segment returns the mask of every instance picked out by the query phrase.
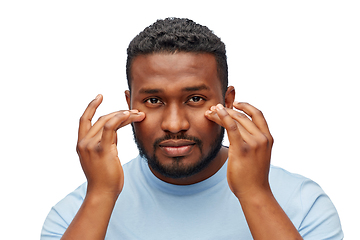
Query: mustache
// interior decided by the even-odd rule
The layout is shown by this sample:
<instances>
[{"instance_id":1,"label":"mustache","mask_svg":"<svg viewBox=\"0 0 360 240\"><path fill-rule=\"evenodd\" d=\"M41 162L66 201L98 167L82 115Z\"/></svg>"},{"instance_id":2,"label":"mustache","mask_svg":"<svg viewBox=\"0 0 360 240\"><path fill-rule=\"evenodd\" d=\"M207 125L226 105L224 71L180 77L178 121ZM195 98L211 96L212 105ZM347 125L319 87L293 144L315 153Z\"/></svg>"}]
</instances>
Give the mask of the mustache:
<instances>
[{"instance_id":1,"label":"mustache","mask_svg":"<svg viewBox=\"0 0 360 240\"><path fill-rule=\"evenodd\" d=\"M153 145L154 147L154 149L156 149L162 141L174 139L178 140L180 139L193 141L197 145L201 148L203 144L203 143L199 138L182 133L183 134L168 134L160 138L156 139Z\"/></svg>"}]
</instances>

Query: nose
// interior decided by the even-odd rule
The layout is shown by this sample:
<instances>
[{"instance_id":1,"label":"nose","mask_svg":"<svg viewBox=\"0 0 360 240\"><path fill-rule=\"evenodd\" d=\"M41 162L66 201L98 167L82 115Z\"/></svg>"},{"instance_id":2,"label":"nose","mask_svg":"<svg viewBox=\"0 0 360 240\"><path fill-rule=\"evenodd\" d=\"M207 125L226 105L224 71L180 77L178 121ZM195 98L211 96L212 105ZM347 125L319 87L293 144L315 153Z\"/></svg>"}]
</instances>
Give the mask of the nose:
<instances>
[{"instance_id":1,"label":"nose","mask_svg":"<svg viewBox=\"0 0 360 240\"><path fill-rule=\"evenodd\" d=\"M189 120L188 122L187 116L184 109L176 104L171 104L167 106L166 106L164 111L163 112L163 116L162 120L161 125L162 130L166 132L177 133L181 132L182 131L186 131L189 129L190 125Z\"/></svg>"}]
</instances>

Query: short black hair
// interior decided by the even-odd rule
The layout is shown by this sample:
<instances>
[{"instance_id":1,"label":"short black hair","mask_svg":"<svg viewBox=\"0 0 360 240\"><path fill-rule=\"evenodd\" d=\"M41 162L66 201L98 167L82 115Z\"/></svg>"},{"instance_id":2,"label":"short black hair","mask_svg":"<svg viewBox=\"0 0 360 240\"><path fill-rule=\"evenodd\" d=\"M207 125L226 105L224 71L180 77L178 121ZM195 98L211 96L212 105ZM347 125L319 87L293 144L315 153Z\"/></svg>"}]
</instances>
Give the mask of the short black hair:
<instances>
[{"instance_id":1,"label":"short black hair","mask_svg":"<svg viewBox=\"0 0 360 240\"><path fill-rule=\"evenodd\" d=\"M223 94L225 94L228 84L228 69L225 45L208 27L200 25L189 19L183 18L167 18L163 20L159 20L147 27L134 38L130 43L127 50L127 54L126 73L129 90L131 91L131 64L136 56L157 53L170 53L183 52L206 53L214 54L217 64L217 68L218 76L220 80Z\"/></svg>"}]
</instances>

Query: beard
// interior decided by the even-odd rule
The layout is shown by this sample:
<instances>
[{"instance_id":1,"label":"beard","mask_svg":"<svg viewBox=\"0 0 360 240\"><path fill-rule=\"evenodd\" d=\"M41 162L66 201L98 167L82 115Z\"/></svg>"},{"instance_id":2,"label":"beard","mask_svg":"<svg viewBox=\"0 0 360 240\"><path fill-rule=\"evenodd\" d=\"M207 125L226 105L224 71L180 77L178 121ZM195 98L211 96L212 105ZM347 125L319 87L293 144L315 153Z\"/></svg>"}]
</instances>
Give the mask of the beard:
<instances>
[{"instance_id":1,"label":"beard","mask_svg":"<svg viewBox=\"0 0 360 240\"><path fill-rule=\"evenodd\" d=\"M153 153L151 154L145 150L144 144L138 137L135 132L133 124L131 123L135 142L138 148L140 156L144 158L152 169L157 172L163 176L175 179L185 178L196 174L200 172L208 166L218 154L221 148L225 130L222 126L220 131L215 137L210 149L207 154L203 154L203 143L200 139L183 133L181 134L168 134L161 138L156 139L153 145ZM183 157L174 157L171 165L165 165L160 162L156 156L155 152L159 147L159 143L165 140L169 140L170 139L183 139L190 140L195 142L195 147L199 148L201 154L199 159L193 164L188 166L184 166L182 162Z\"/></svg>"}]
</instances>

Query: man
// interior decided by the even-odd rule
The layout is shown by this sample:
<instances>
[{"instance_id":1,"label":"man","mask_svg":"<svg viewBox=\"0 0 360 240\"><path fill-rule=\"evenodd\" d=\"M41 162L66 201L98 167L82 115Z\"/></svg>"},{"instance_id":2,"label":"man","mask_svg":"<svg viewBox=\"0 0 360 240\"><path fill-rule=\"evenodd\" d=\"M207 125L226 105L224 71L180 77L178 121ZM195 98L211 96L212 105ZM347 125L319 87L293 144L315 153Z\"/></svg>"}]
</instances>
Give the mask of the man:
<instances>
[{"instance_id":1,"label":"man","mask_svg":"<svg viewBox=\"0 0 360 240\"><path fill-rule=\"evenodd\" d=\"M127 75L129 89L125 93L129 110L115 112L102 117L92 125L91 121L103 98L100 94L89 104L80 120L77 149L87 182L54 206L46 219L41 239L229 239L342 239L343 235L337 212L330 200L316 183L301 176L292 174L269 165L273 140L265 119L261 112L249 104L236 102L234 87L228 86L225 44L207 28L187 19L170 18L157 21L133 39L128 48ZM117 153L117 129L132 124L135 139L141 155L122 166ZM230 144L228 148L221 145L225 129L228 134Z\"/></svg>"}]
</instances>

